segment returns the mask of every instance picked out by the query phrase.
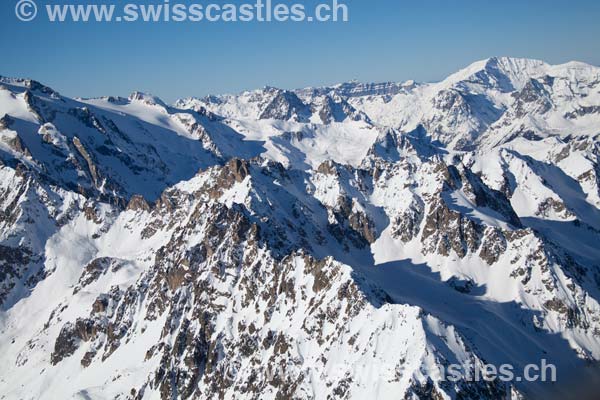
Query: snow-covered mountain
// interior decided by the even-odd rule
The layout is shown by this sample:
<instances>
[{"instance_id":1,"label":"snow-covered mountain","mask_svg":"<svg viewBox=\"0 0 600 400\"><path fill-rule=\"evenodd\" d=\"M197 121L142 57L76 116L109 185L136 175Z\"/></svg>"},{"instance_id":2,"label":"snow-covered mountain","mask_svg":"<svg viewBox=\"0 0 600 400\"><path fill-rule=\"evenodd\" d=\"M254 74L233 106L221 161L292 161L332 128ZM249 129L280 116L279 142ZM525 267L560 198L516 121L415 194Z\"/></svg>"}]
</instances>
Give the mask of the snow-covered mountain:
<instances>
[{"instance_id":1,"label":"snow-covered mountain","mask_svg":"<svg viewBox=\"0 0 600 400\"><path fill-rule=\"evenodd\" d=\"M292 91L270 88L233 95L183 99L171 106L151 95L135 92L128 98L70 99L31 79L0 79L0 399L197 399L228 398L535 399L562 390L561 380L600 361L600 91L600 68L580 63L552 66L536 60L494 58L475 63L438 83L345 84ZM469 370L488 364L512 364L516 371L544 359L556 365L560 383L445 380L442 369L457 363Z\"/></svg>"}]
</instances>

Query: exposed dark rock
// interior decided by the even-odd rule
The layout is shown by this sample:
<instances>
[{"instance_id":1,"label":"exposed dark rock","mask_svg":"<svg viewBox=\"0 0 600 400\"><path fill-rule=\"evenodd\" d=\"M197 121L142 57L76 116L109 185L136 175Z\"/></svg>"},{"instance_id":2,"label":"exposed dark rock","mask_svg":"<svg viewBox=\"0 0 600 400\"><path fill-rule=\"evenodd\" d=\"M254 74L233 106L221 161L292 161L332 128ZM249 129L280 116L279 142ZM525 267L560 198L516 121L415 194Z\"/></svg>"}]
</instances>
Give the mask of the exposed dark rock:
<instances>
[{"instance_id":1,"label":"exposed dark rock","mask_svg":"<svg viewBox=\"0 0 600 400\"><path fill-rule=\"evenodd\" d=\"M248 176L249 172L249 166L247 161L238 159L233 159L228 162L227 166L235 178L236 182L241 182Z\"/></svg>"},{"instance_id":2,"label":"exposed dark rock","mask_svg":"<svg viewBox=\"0 0 600 400\"><path fill-rule=\"evenodd\" d=\"M51 364L56 365L65 358L70 356L76 351L79 346L79 339L76 335L76 330L75 325L71 323L68 323L63 326L56 340L53 351L51 355Z\"/></svg>"},{"instance_id":3,"label":"exposed dark rock","mask_svg":"<svg viewBox=\"0 0 600 400\"><path fill-rule=\"evenodd\" d=\"M152 211L150 206L146 201L143 196L139 195L135 195L133 196L132 196L128 204L126 209L132 211L143 211L148 212Z\"/></svg>"},{"instance_id":4,"label":"exposed dark rock","mask_svg":"<svg viewBox=\"0 0 600 400\"><path fill-rule=\"evenodd\" d=\"M92 179L93 184L98 187L100 183L99 176L96 165L94 161L81 142L78 137L73 137L73 144L79 153L83 158L87 162L88 170Z\"/></svg>"},{"instance_id":5,"label":"exposed dark rock","mask_svg":"<svg viewBox=\"0 0 600 400\"><path fill-rule=\"evenodd\" d=\"M310 107L305 104L292 92L286 91L282 91L274 89L276 93L273 99L264 109L258 119L296 120L294 121L306 121L310 116Z\"/></svg>"},{"instance_id":6,"label":"exposed dark rock","mask_svg":"<svg viewBox=\"0 0 600 400\"><path fill-rule=\"evenodd\" d=\"M7 114L6 114L1 118L0 119L0 130L6 129L10 129L11 125L14 123L14 119Z\"/></svg>"}]
</instances>

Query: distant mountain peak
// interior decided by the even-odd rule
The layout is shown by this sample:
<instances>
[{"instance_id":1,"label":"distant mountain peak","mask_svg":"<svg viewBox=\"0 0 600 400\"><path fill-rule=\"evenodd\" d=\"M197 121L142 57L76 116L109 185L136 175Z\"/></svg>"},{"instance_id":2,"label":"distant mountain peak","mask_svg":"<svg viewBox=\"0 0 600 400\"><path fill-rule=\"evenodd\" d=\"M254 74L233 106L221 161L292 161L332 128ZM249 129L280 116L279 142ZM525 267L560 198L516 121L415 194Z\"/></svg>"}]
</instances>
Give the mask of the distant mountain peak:
<instances>
[{"instance_id":1,"label":"distant mountain peak","mask_svg":"<svg viewBox=\"0 0 600 400\"><path fill-rule=\"evenodd\" d=\"M141 102L148 105L156 105L167 108L167 105L160 98L151 94L146 93L138 91L135 91L129 95L128 100L132 102Z\"/></svg>"}]
</instances>

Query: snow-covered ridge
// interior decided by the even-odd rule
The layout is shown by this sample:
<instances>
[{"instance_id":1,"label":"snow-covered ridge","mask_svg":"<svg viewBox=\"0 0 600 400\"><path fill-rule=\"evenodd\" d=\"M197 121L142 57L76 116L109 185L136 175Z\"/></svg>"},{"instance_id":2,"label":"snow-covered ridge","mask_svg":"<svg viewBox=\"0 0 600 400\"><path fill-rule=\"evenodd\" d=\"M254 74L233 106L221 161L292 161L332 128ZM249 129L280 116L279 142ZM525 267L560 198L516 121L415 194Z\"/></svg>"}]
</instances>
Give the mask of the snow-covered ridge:
<instances>
[{"instance_id":1,"label":"snow-covered ridge","mask_svg":"<svg viewBox=\"0 0 600 400\"><path fill-rule=\"evenodd\" d=\"M482 137L493 136L500 140L533 132L537 136L557 135L563 137L575 135L596 135L594 130L599 118L599 96L600 68L580 62L553 65L537 60L497 57L476 62L439 82L418 84L414 82L369 84L350 82L322 88L308 88L291 91L269 88L233 95L184 99L176 102L177 107L208 110L231 120L277 119L320 123L333 121L321 118L323 99L339 97L345 108L354 110L335 120L340 121L361 114L360 118L380 127L401 129L407 133L423 125L431 137L449 148L460 150L472 148ZM276 108L281 111L274 114L272 108ZM287 93L283 99L279 93ZM296 110L290 113L285 110Z\"/></svg>"}]
</instances>

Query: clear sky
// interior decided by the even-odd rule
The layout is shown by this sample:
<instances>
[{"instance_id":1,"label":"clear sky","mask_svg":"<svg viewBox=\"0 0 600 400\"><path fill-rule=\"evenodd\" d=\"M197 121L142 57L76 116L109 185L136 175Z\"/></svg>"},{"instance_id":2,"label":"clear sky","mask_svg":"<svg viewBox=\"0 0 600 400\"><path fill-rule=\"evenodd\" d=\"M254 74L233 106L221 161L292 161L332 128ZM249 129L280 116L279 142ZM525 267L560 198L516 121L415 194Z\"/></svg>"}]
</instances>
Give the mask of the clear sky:
<instances>
[{"instance_id":1,"label":"clear sky","mask_svg":"<svg viewBox=\"0 0 600 400\"><path fill-rule=\"evenodd\" d=\"M370 81L438 80L474 61L492 56L510 56L536 58L555 63L577 60L600 65L600 2L596 0L411 0L345 0L350 10L350 21L346 23L174 23L50 23L39 17L30 23L20 22L15 16L15 0L1 0L0 5L0 75L33 78L51 86L65 95L74 96L126 95L134 90L148 91L168 101L181 97L237 92L267 85L288 88L322 85L351 80ZM99 0L61 0L77 3L101 2ZM36 0L40 9L48 2L57 0ZM299 0L306 4L314 4L315 0ZM118 5L133 0L114 0ZM141 2L162 2L162 0L137 0Z\"/></svg>"}]
</instances>

